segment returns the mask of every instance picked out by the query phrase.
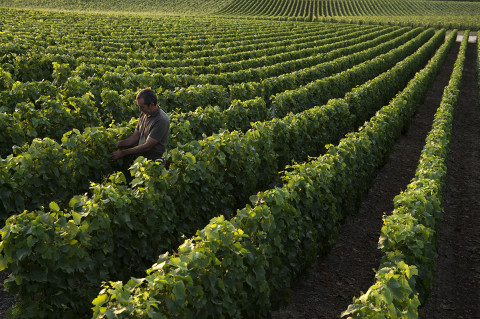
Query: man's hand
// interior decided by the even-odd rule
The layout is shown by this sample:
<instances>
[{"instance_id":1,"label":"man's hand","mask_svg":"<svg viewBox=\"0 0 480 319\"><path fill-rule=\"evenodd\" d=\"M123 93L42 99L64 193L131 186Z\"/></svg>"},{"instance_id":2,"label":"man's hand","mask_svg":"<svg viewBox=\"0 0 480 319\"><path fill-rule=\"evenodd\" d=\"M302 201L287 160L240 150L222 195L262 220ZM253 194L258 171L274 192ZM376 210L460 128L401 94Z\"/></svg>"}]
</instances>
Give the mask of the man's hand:
<instances>
[{"instance_id":1,"label":"man's hand","mask_svg":"<svg viewBox=\"0 0 480 319\"><path fill-rule=\"evenodd\" d=\"M115 151L111 153L111 159L116 160L123 157L128 155L141 154L151 150L155 145L159 143L158 141L153 138L149 137L148 137L145 143L134 147L121 150ZM123 142L120 146L126 146ZM118 146L118 143L115 145Z\"/></svg>"},{"instance_id":2,"label":"man's hand","mask_svg":"<svg viewBox=\"0 0 480 319\"><path fill-rule=\"evenodd\" d=\"M115 151L111 153L111 157L114 161L115 160L119 159L125 156L124 152L121 150L117 151Z\"/></svg>"},{"instance_id":3,"label":"man's hand","mask_svg":"<svg viewBox=\"0 0 480 319\"><path fill-rule=\"evenodd\" d=\"M112 145L108 148L108 152L111 153L119 148L117 145L117 143L116 143Z\"/></svg>"},{"instance_id":4,"label":"man's hand","mask_svg":"<svg viewBox=\"0 0 480 319\"><path fill-rule=\"evenodd\" d=\"M122 140L117 141L114 145L114 148L117 149L121 147L128 147L136 143L138 143L140 136L140 132L139 134L138 130L135 130L133 134L127 138ZM128 154L124 154L123 156L127 155Z\"/></svg>"}]
</instances>

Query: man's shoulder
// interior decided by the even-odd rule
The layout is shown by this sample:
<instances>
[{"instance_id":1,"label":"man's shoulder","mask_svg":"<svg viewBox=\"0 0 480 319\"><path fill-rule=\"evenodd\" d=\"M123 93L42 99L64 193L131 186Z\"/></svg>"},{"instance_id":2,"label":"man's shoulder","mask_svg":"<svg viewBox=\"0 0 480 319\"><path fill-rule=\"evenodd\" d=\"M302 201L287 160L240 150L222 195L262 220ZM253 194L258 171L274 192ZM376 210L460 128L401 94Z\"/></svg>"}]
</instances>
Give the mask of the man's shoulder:
<instances>
[{"instance_id":1,"label":"man's shoulder","mask_svg":"<svg viewBox=\"0 0 480 319\"><path fill-rule=\"evenodd\" d=\"M163 110L159 108L158 110L154 112L151 116L147 118L147 123L153 127L162 126L170 126L170 122L168 116Z\"/></svg>"},{"instance_id":2,"label":"man's shoulder","mask_svg":"<svg viewBox=\"0 0 480 319\"><path fill-rule=\"evenodd\" d=\"M169 122L169 118L165 111L164 111L160 108L159 107L159 111L157 115L157 116L161 121L165 122Z\"/></svg>"}]
</instances>

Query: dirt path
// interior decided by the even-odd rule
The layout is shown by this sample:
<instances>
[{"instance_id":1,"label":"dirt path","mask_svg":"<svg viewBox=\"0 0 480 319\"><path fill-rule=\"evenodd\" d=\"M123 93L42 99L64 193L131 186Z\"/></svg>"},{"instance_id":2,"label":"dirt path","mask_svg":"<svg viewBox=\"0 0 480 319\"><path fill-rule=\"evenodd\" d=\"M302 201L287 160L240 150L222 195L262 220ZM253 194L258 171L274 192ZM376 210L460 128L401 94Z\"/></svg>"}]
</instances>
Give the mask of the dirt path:
<instances>
[{"instance_id":1,"label":"dirt path","mask_svg":"<svg viewBox=\"0 0 480 319\"><path fill-rule=\"evenodd\" d=\"M1 282L0 289L0 318L6 318L6 313L7 309L11 307L14 303L14 298L4 289L3 284L4 280L7 278L7 274L4 272L0 272L0 284Z\"/></svg>"},{"instance_id":2,"label":"dirt path","mask_svg":"<svg viewBox=\"0 0 480 319\"><path fill-rule=\"evenodd\" d=\"M423 104L414 118L406 134L402 136L396 144L389 160L385 166L379 170L373 185L363 203L360 211L356 214L347 218L340 230L337 245L325 256L318 258L317 264L307 277L299 280L292 289L290 301L288 307L271 313L272 318L278 319L291 318L339 318L342 311L346 310L354 296L359 296L361 291L365 292L374 283L374 274L373 269L378 267L381 256L381 252L377 249L377 245L381 227L383 223L382 216L383 212L390 213L393 209L393 199L413 178L425 140L427 134L430 130L435 112L440 103L444 88L448 83L459 48L460 43L456 43L452 49L440 73L437 77Z\"/></svg>"},{"instance_id":3,"label":"dirt path","mask_svg":"<svg viewBox=\"0 0 480 319\"><path fill-rule=\"evenodd\" d=\"M444 216L438 232L438 246L437 273L430 297L425 307L420 313L420 318L429 319L480 318L480 105L477 99L478 90L475 69L475 44L468 44L466 62L462 80L462 91L456 111L449 154L447 158L447 172L444 196Z\"/></svg>"}]
</instances>

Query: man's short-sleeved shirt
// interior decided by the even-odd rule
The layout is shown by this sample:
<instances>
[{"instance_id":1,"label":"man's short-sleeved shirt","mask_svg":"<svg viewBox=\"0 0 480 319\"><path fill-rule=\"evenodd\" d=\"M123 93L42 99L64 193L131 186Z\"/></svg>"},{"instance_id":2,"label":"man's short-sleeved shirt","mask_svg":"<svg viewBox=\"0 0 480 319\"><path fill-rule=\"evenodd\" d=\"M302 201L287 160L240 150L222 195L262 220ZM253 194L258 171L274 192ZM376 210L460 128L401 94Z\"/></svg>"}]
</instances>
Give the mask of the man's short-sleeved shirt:
<instances>
[{"instance_id":1,"label":"man's short-sleeved shirt","mask_svg":"<svg viewBox=\"0 0 480 319\"><path fill-rule=\"evenodd\" d=\"M167 115L164 111L159 108L149 117L144 113L142 112L139 118L136 129L140 132L140 137L138 145L144 144L149 136L159 142L149 151L144 153L138 154L150 160L155 160L161 158L163 154L166 150L168 139L169 127L170 123Z\"/></svg>"}]
</instances>

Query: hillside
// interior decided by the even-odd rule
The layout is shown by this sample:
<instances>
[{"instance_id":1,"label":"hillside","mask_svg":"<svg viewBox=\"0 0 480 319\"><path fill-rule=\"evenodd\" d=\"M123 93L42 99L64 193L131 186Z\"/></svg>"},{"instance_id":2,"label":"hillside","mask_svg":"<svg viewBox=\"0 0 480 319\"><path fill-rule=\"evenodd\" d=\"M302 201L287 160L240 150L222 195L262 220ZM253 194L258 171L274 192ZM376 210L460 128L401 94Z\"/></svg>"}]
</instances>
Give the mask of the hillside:
<instances>
[{"instance_id":1,"label":"hillside","mask_svg":"<svg viewBox=\"0 0 480 319\"><path fill-rule=\"evenodd\" d=\"M170 0L119 0L114 3L104 0L0 0L0 7L13 8L40 9L97 12L147 13L155 15L217 15L282 20L342 22L351 23L364 23L431 26L436 28L440 27L478 30L480 25L480 1L444 1L384 0L380 1L362 0L220 0L182 0L178 1Z\"/></svg>"},{"instance_id":2,"label":"hillside","mask_svg":"<svg viewBox=\"0 0 480 319\"><path fill-rule=\"evenodd\" d=\"M40 9L79 11L121 12L135 12L161 14L209 14L215 12L228 5L233 0L141 0L120 0L116 1L96 0L69 0L65 1L61 0L0 0L0 7Z\"/></svg>"},{"instance_id":3,"label":"hillside","mask_svg":"<svg viewBox=\"0 0 480 319\"><path fill-rule=\"evenodd\" d=\"M438 1L388 0L377 1L365 0L265 0L261 1L251 0L238 0L231 3L217 12L219 14L249 16L259 16L272 19L310 21L335 21L351 23L370 23L383 24L420 25L438 28L442 27L479 30L480 2Z\"/></svg>"},{"instance_id":4,"label":"hillside","mask_svg":"<svg viewBox=\"0 0 480 319\"><path fill-rule=\"evenodd\" d=\"M384 0L380 1L360 0L267 0L260 1L251 0L232 1L229 5L219 11L221 13L244 15L279 16L299 17L340 16L454 16L458 15L477 16L480 14L480 4L476 2L427 1L397 0Z\"/></svg>"}]
</instances>

